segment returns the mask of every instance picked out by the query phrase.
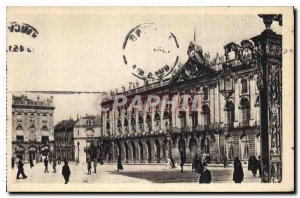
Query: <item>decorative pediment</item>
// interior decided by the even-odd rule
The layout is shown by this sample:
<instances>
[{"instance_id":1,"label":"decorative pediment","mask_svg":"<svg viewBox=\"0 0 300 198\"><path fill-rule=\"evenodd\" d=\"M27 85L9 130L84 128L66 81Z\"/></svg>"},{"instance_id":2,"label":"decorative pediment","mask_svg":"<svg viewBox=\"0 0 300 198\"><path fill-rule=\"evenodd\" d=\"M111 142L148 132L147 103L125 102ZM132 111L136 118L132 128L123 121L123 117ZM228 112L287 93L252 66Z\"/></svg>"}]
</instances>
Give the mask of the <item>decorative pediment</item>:
<instances>
[{"instance_id":1,"label":"decorative pediment","mask_svg":"<svg viewBox=\"0 0 300 198\"><path fill-rule=\"evenodd\" d=\"M170 82L170 84L178 83L187 81L199 78L203 78L207 76L211 76L211 77L215 76L216 72L208 66L203 62L201 63L195 58L190 57L188 60L177 73Z\"/></svg>"}]
</instances>

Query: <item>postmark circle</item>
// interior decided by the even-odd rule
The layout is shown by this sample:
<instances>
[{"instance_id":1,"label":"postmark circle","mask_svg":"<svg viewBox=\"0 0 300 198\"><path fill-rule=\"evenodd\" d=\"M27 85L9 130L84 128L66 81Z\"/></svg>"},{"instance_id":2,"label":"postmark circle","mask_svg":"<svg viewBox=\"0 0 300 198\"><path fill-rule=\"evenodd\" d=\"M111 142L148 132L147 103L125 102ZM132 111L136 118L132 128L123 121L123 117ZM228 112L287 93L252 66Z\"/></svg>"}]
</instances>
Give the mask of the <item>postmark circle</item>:
<instances>
[{"instance_id":1,"label":"postmark circle","mask_svg":"<svg viewBox=\"0 0 300 198\"><path fill-rule=\"evenodd\" d=\"M169 75L172 71L178 62L179 57L178 55L179 51L179 47L177 39L174 33L171 32L166 26L153 23L143 23L131 29L126 36L123 45L123 58L124 64L130 68L133 75L140 79L154 80L155 79L161 79Z\"/></svg>"}]
</instances>

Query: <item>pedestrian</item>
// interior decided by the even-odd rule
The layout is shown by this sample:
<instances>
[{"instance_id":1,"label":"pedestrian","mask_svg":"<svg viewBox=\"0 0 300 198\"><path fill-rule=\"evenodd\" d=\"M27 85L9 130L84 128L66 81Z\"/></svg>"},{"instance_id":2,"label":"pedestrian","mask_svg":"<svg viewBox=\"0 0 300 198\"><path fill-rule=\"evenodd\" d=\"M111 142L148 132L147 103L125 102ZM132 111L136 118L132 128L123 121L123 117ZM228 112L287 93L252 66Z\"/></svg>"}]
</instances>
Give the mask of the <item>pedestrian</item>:
<instances>
[{"instance_id":1,"label":"pedestrian","mask_svg":"<svg viewBox=\"0 0 300 198\"><path fill-rule=\"evenodd\" d=\"M117 167L118 172L119 170L123 170L122 162L121 155L118 156Z\"/></svg>"},{"instance_id":2,"label":"pedestrian","mask_svg":"<svg viewBox=\"0 0 300 198\"><path fill-rule=\"evenodd\" d=\"M172 169L176 168L175 164L175 160L171 157L170 158L171 163L171 167Z\"/></svg>"},{"instance_id":3,"label":"pedestrian","mask_svg":"<svg viewBox=\"0 0 300 198\"><path fill-rule=\"evenodd\" d=\"M16 158L12 157L11 162L12 169L14 169L15 163L15 159Z\"/></svg>"},{"instance_id":4,"label":"pedestrian","mask_svg":"<svg viewBox=\"0 0 300 198\"><path fill-rule=\"evenodd\" d=\"M97 161L97 159L95 159L94 162L93 166L94 164L94 173L96 173Z\"/></svg>"},{"instance_id":5,"label":"pedestrian","mask_svg":"<svg viewBox=\"0 0 300 198\"><path fill-rule=\"evenodd\" d=\"M87 164L88 174L91 174L91 167L92 169L91 164L91 160L89 158Z\"/></svg>"},{"instance_id":6,"label":"pedestrian","mask_svg":"<svg viewBox=\"0 0 300 198\"><path fill-rule=\"evenodd\" d=\"M192 162L192 172L196 172L197 171L198 161L197 156L195 155Z\"/></svg>"},{"instance_id":7,"label":"pedestrian","mask_svg":"<svg viewBox=\"0 0 300 198\"><path fill-rule=\"evenodd\" d=\"M79 165L79 158L77 156L76 160L75 166L76 164L76 166Z\"/></svg>"},{"instance_id":8,"label":"pedestrian","mask_svg":"<svg viewBox=\"0 0 300 198\"><path fill-rule=\"evenodd\" d=\"M182 151L180 155L181 156L180 161L180 165L181 169L180 172L183 172L183 167L185 163L186 158L185 157L184 153Z\"/></svg>"},{"instance_id":9,"label":"pedestrian","mask_svg":"<svg viewBox=\"0 0 300 198\"><path fill-rule=\"evenodd\" d=\"M205 161L202 165L202 169L200 173L199 183L211 183L212 177L211 178L211 173L207 168L207 164Z\"/></svg>"},{"instance_id":10,"label":"pedestrian","mask_svg":"<svg viewBox=\"0 0 300 198\"><path fill-rule=\"evenodd\" d=\"M199 173L201 173L203 169L203 165L201 157L198 157L197 160L197 168L196 166L197 170L195 170Z\"/></svg>"},{"instance_id":11,"label":"pedestrian","mask_svg":"<svg viewBox=\"0 0 300 198\"><path fill-rule=\"evenodd\" d=\"M244 178L244 176L242 164L239 158L240 157L236 157L234 161L234 168L233 177L233 181L235 181L235 183L242 183L242 182Z\"/></svg>"},{"instance_id":12,"label":"pedestrian","mask_svg":"<svg viewBox=\"0 0 300 198\"><path fill-rule=\"evenodd\" d=\"M29 160L30 166L30 168L34 167L34 165L32 157L30 156Z\"/></svg>"},{"instance_id":13,"label":"pedestrian","mask_svg":"<svg viewBox=\"0 0 300 198\"><path fill-rule=\"evenodd\" d=\"M47 173L49 173L48 168L48 162L47 155L44 160L44 164L45 168L44 172Z\"/></svg>"},{"instance_id":14,"label":"pedestrian","mask_svg":"<svg viewBox=\"0 0 300 198\"><path fill-rule=\"evenodd\" d=\"M228 167L228 159L226 155L225 154L223 162L224 164L224 168Z\"/></svg>"},{"instance_id":15,"label":"pedestrian","mask_svg":"<svg viewBox=\"0 0 300 198\"><path fill-rule=\"evenodd\" d=\"M53 166L53 173L56 173L56 169L57 161L55 155L53 158L52 168Z\"/></svg>"},{"instance_id":16,"label":"pedestrian","mask_svg":"<svg viewBox=\"0 0 300 198\"><path fill-rule=\"evenodd\" d=\"M255 177L257 173L257 160L255 156L251 156L248 161L248 169L250 172L251 170L254 177Z\"/></svg>"},{"instance_id":17,"label":"pedestrian","mask_svg":"<svg viewBox=\"0 0 300 198\"><path fill-rule=\"evenodd\" d=\"M18 170L16 179L21 179L19 178L20 174L22 175L23 179L26 179L27 177L24 172L24 165L23 160L20 156L18 163Z\"/></svg>"},{"instance_id":18,"label":"pedestrian","mask_svg":"<svg viewBox=\"0 0 300 198\"><path fill-rule=\"evenodd\" d=\"M68 165L68 163L65 159L64 164L64 165L62 169L62 174L65 180L65 184L67 184L69 182L69 178L71 174L70 169Z\"/></svg>"},{"instance_id":19,"label":"pedestrian","mask_svg":"<svg viewBox=\"0 0 300 198\"><path fill-rule=\"evenodd\" d=\"M257 168L259 172L259 177L262 177L262 169L261 162L262 164L261 160L261 156L258 156L257 163Z\"/></svg>"}]
</instances>

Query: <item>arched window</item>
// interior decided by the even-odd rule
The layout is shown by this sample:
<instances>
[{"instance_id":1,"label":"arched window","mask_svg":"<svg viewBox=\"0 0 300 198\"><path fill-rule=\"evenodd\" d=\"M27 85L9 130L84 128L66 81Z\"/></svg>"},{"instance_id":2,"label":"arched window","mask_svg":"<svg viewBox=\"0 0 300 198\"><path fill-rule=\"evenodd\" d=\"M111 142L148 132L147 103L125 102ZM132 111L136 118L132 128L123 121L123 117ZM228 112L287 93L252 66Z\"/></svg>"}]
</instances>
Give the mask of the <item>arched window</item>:
<instances>
[{"instance_id":1,"label":"arched window","mask_svg":"<svg viewBox=\"0 0 300 198\"><path fill-rule=\"evenodd\" d=\"M128 121L126 117L124 120L124 128L125 132L128 132Z\"/></svg>"},{"instance_id":2,"label":"arched window","mask_svg":"<svg viewBox=\"0 0 300 198\"><path fill-rule=\"evenodd\" d=\"M93 124L93 120L89 119L87 121L87 126L92 126Z\"/></svg>"},{"instance_id":3,"label":"arched window","mask_svg":"<svg viewBox=\"0 0 300 198\"><path fill-rule=\"evenodd\" d=\"M42 121L43 123L47 123L48 119L48 118L47 114L43 114L42 117Z\"/></svg>"},{"instance_id":4,"label":"arched window","mask_svg":"<svg viewBox=\"0 0 300 198\"><path fill-rule=\"evenodd\" d=\"M225 106L226 116L226 123L228 128L231 128L235 119L234 112L234 105L231 101L227 101Z\"/></svg>"},{"instance_id":5,"label":"arched window","mask_svg":"<svg viewBox=\"0 0 300 198\"><path fill-rule=\"evenodd\" d=\"M150 131L151 133L152 127L152 120L150 114L147 114L146 119L146 125L149 133Z\"/></svg>"},{"instance_id":6,"label":"arched window","mask_svg":"<svg viewBox=\"0 0 300 198\"><path fill-rule=\"evenodd\" d=\"M29 136L29 140L31 141L35 141L36 139L36 133L35 135L36 130L34 126L32 124L29 129L29 133L30 131Z\"/></svg>"},{"instance_id":7,"label":"arched window","mask_svg":"<svg viewBox=\"0 0 300 198\"><path fill-rule=\"evenodd\" d=\"M206 100L208 100L208 93L209 95L208 89L209 88L205 87L201 90L203 90L203 98L204 102Z\"/></svg>"},{"instance_id":8,"label":"arched window","mask_svg":"<svg viewBox=\"0 0 300 198\"><path fill-rule=\"evenodd\" d=\"M22 122L22 114L21 113L17 113L16 118L17 118L17 122Z\"/></svg>"},{"instance_id":9,"label":"arched window","mask_svg":"<svg viewBox=\"0 0 300 198\"><path fill-rule=\"evenodd\" d=\"M109 121L107 121L106 126L107 132L109 136L110 133L110 125Z\"/></svg>"},{"instance_id":10,"label":"arched window","mask_svg":"<svg viewBox=\"0 0 300 198\"><path fill-rule=\"evenodd\" d=\"M16 131L23 131L23 130L22 126L18 125L16 128Z\"/></svg>"},{"instance_id":11,"label":"arched window","mask_svg":"<svg viewBox=\"0 0 300 198\"><path fill-rule=\"evenodd\" d=\"M242 135L240 139L240 149L241 159L246 160L249 158L249 140L247 135Z\"/></svg>"},{"instance_id":12,"label":"arched window","mask_svg":"<svg viewBox=\"0 0 300 198\"><path fill-rule=\"evenodd\" d=\"M118 132L121 133L122 131L122 124L120 118L117 122L117 124Z\"/></svg>"},{"instance_id":13,"label":"arched window","mask_svg":"<svg viewBox=\"0 0 300 198\"><path fill-rule=\"evenodd\" d=\"M207 104L204 104L202 107L203 122L204 127L208 127L210 123L210 110Z\"/></svg>"},{"instance_id":14,"label":"arched window","mask_svg":"<svg viewBox=\"0 0 300 198\"><path fill-rule=\"evenodd\" d=\"M248 93L248 89L247 84L248 84L246 79L243 79L241 82L241 84L242 88L241 93Z\"/></svg>"},{"instance_id":15,"label":"arched window","mask_svg":"<svg viewBox=\"0 0 300 198\"><path fill-rule=\"evenodd\" d=\"M48 130L47 126L44 126L40 129L43 131L48 131Z\"/></svg>"},{"instance_id":16,"label":"arched window","mask_svg":"<svg viewBox=\"0 0 300 198\"><path fill-rule=\"evenodd\" d=\"M161 129L160 122L160 117L159 113L156 112L154 118L155 126L155 130L158 131Z\"/></svg>"},{"instance_id":17,"label":"arched window","mask_svg":"<svg viewBox=\"0 0 300 198\"><path fill-rule=\"evenodd\" d=\"M206 155L209 155L210 150L209 147L209 140L207 136L206 136L202 138L201 145L202 152Z\"/></svg>"},{"instance_id":18,"label":"arched window","mask_svg":"<svg viewBox=\"0 0 300 198\"><path fill-rule=\"evenodd\" d=\"M143 121L144 123L142 115L139 114L138 117L138 121L139 129L142 130L143 130Z\"/></svg>"},{"instance_id":19,"label":"arched window","mask_svg":"<svg viewBox=\"0 0 300 198\"><path fill-rule=\"evenodd\" d=\"M180 111L178 117L179 115L180 122L181 126L180 124L181 128L185 128L186 126L186 112L184 111Z\"/></svg>"},{"instance_id":20,"label":"arched window","mask_svg":"<svg viewBox=\"0 0 300 198\"><path fill-rule=\"evenodd\" d=\"M30 114L30 122L35 122L35 116L32 112L32 114Z\"/></svg>"},{"instance_id":21,"label":"arched window","mask_svg":"<svg viewBox=\"0 0 300 198\"><path fill-rule=\"evenodd\" d=\"M248 99L246 98L242 98L241 101L240 106L242 117L242 126L247 126L249 125L250 115L250 104Z\"/></svg>"},{"instance_id":22,"label":"arched window","mask_svg":"<svg viewBox=\"0 0 300 198\"><path fill-rule=\"evenodd\" d=\"M225 143L225 153L227 157L228 160L232 160L234 159L234 155L233 144L234 144L232 136L228 136L227 138L226 136Z\"/></svg>"}]
</instances>

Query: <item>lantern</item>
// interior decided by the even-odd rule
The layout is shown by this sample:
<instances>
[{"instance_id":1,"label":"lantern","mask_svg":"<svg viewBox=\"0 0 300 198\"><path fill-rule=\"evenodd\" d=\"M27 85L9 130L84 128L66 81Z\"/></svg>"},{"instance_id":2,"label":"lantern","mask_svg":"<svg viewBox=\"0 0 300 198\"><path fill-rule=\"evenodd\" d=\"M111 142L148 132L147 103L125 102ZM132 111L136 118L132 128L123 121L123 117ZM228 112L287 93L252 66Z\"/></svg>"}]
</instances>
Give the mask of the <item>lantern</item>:
<instances>
[{"instance_id":1,"label":"lantern","mask_svg":"<svg viewBox=\"0 0 300 198\"><path fill-rule=\"evenodd\" d=\"M231 68L231 64L227 62L226 62L222 64L223 68L223 72L220 77L219 82L219 91L227 100L234 92L234 77L232 75Z\"/></svg>"}]
</instances>

